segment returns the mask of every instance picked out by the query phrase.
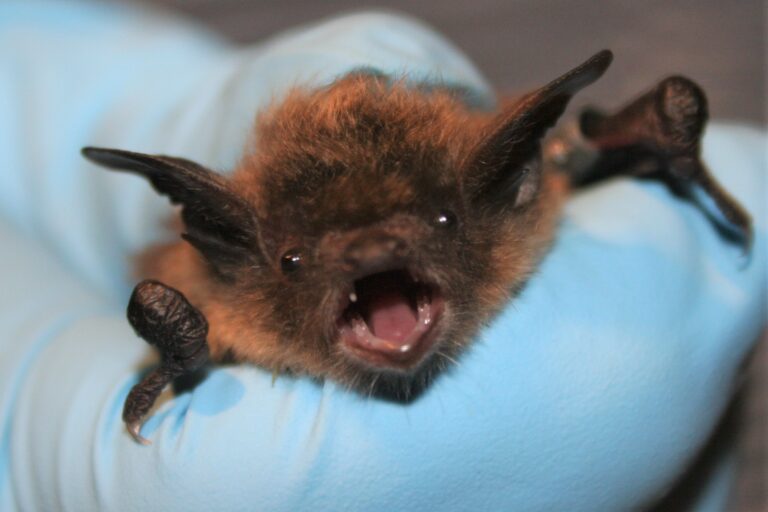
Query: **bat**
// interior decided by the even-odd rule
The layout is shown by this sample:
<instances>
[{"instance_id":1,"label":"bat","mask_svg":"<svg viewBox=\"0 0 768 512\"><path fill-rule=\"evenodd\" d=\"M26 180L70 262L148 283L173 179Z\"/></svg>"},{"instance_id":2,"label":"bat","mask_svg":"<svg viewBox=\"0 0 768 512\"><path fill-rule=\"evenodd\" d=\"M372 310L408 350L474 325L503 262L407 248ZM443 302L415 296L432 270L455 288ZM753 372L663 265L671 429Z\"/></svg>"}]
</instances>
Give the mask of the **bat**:
<instances>
[{"instance_id":1,"label":"bat","mask_svg":"<svg viewBox=\"0 0 768 512\"><path fill-rule=\"evenodd\" d=\"M332 379L358 392L407 401L422 392L440 372L457 361L481 328L524 287L553 240L564 201L574 188L620 174L660 178L682 192L696 186L707 192L747 249L752 240L750 216L711 176L699 158L700 140L708 115L705 95L695 83L683 77L670 77L611 116L593 109L585 110L571 130L544 140L575 94L601 77L613 60L607 49L547 84L492 113L472 110L456 89L427 88L371 73L351 73L320 89L297 88L258 115L252 143L229 178L186 159L113 149L83 148L86 158L111 169L139 174L181 208L182 239L152 249L140 259L140 271L147 279L137 285L128 305L128 318L138 335L159 349L161 365L133 388L127 398L122 416L135 440L147 442L139 433L141 422L162 389L175 378L212 362L249 362L271 370Z\"/></svg>"}]
</instances>

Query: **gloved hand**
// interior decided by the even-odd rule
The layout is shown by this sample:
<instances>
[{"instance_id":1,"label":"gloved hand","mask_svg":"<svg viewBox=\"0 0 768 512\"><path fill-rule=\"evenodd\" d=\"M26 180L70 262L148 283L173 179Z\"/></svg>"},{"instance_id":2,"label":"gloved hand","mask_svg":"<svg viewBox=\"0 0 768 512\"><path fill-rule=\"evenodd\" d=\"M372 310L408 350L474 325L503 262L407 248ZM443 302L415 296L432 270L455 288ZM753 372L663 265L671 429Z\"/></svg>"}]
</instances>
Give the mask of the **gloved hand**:
<instances>
[{"instance_id":1,"label":"gloved hand","mask_svg":"<svg viewBox=\"0 0 768 512\"><path fill-rule=\"evenodd\" d=\"M257 110L296 82L321 85L352 69L367 66L419 80L442 79L474 90L479 107L494 101L482 79L461 54L429 30L407 19L381 14L354 15L322 23L248 49L236 50L196 29L164 17L106 4L9 1L0 5L0 233L3 292L0 296L0 510L304 510L628 510L650 503L672 485L710 435L734 391L742 364L764 323L766 270L765 135L746 127L713 125L705 138L704 157L723 184L754 214L756 234L752 260L746 268L737 248L722 240L701 213L657 184L621 179L580 194L570 202L556 245L522 295L495 320L456 368L441 377L420 399L407 405L362 398L332 384L282 376L272 385L270 372L246 365L216 369L192 391L169 399L141 431L155 444L141 447L127 435L120 419L122 402L147 362L148 347L134 335L124 317L131 255L163 235L162 221L173 210L138 177L99 170L80 158L79 147L93 145L183 156L224 171L234 166Z\"/></svg>"}]
</instances>

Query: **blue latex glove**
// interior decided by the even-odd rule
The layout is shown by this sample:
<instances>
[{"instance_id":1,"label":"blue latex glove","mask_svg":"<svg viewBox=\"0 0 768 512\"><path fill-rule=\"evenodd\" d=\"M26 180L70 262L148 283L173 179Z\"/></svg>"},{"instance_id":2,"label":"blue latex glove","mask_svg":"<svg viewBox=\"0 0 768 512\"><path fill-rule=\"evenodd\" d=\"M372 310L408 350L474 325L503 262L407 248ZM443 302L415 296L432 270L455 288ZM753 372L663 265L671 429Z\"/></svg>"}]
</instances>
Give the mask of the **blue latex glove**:
<instances>
[{"instance_id":1,"label":"blue latex glove","mask_svg":"<svg viewBox=\"0 0 768 512\"><path fill-rule=\"evenodd\" d=\"M351 69L365 65L419 79L439 77L474 89L479 103L493 101L483 81L458 52L428 30L407 20L383 15L355 15L305 29L248 50L234 50L196 30L170 20L118 8L80 3L6 2L0 5L0 230L2 280L0 312L0 510L564 510L629 510L651 501L671 485L706 440L734 391L741 366L764 321L766 268L765 135L743 127L711 126L704 144L705 159L725 185L755 216L756 238L752 264L744 269L736 248L725 243L697 209L672 197L661 185L619 179L571 200L556 246L520 298L497 319L455 369L438 380L420 400L407 405L365 399L326 383L282 377L272 386L269 372L246 365L216 370L192 392L168 400L142 430L155 444L140 447L125 433L120 417L123 400L146 363L147 347L134 336L124 317L129 255L162 235L161 219L172 210L140 178L97 170L79 158L80 146L97 145L181 155L224 170L233 166L257 109L297 81L322 84ZM722 504L722 485L693 505L701 509Z\"/></svg>"}]
</instances>

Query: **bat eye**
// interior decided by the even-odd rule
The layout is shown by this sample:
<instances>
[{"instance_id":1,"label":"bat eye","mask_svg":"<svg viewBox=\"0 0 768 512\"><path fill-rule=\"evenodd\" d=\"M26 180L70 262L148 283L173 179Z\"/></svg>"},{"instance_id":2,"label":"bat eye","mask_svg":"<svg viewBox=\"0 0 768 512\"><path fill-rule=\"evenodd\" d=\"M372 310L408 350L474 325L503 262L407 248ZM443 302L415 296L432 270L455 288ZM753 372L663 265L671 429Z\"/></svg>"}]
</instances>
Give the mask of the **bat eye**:
<instances>
[{"instance_id":1,"label":"bat eye","mask_svg":"<svg viewBox=\"0 0 768 512\"><path fill-rule=\"evenodd\" d=\"M435 226L442 228L449 228L455 226L457 221L456 217L454 213L448 210L442 210L435 216L433 222Z\"/></svg>"},{"instance_id":2,"label":"bat eye","mask_svg":"<svg viewBox=\"0 0 768 512\"><path fill-rule=\"evenodd\" d=\"M292 249L283 254L280 261L281 269L284 274L289 274L294 272L300 268L302 263L302 255L300 251L296 249Z\"/></svg>"}]
</instances>

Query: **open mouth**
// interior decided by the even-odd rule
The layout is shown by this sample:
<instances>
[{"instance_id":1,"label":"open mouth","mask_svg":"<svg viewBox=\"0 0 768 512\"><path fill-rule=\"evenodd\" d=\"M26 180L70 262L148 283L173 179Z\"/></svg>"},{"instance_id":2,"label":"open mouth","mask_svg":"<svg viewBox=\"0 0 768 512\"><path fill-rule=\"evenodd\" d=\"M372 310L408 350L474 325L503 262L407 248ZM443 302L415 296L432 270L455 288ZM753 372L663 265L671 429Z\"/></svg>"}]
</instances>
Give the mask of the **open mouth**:
<instances>
[{"instance_id":1,"label":"open mouth","mask_svg":"<svg viewBox=\"0 0 768 512\"><path fill-rule=\"evenodd\" d=\"M372 274L353 281L353 289L345 300L346 304L338 321L341 343L356 357L373 366L405 370L410 369L417 365L431 349L437 333L436 327L441 315L444 303L437 287L414 277L407 269L397 269Z\"/></svg>"}]
</instances>

